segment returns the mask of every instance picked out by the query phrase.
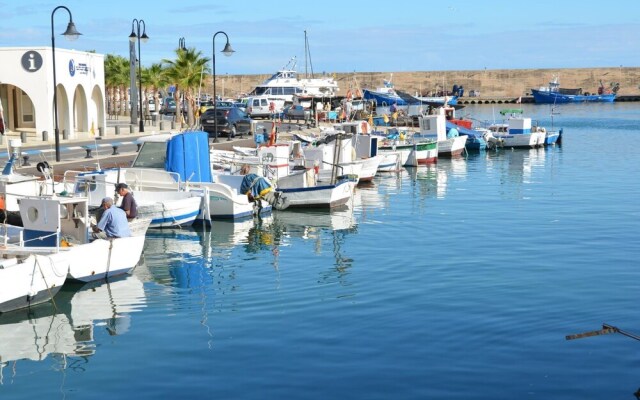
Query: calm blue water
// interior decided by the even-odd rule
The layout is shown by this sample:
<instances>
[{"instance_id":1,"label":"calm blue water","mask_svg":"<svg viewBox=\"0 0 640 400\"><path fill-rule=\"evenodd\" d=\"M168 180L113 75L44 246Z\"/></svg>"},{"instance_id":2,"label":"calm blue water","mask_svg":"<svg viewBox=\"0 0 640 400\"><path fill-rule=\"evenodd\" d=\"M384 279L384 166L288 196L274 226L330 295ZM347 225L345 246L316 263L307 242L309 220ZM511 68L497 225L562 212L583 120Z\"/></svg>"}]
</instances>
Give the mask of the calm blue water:
<instances>
[{"instance_id":1,"label":"calm blue water","mask_svg":"<svg viewBox=\"0 0 640 400\"><path fill-rule=\"evenodd\" d=\"M210 233L187 230L153 232L147 240L143 262L129 278L95 287L66 287L56 299L58 313L47 305L32 313L0 316L1 399L156 399L161 398L236 399L631 399L640 385L640 343L618 334L567 341L565 335L599 329L603 322L640 334L639 286L640 222L640 159L635 146L640 129L640 104L600 104L558 107L552 124L565 129L562 147L481 154L378 177L370 187L359 187L351 209L330 213L280 212L260 222L216 223ZM550 127L550 106L525 105L526 113ZM467 107L462 112L479 119L491 119L495 109L485 105Z\"/></svg>"}]
</instances>

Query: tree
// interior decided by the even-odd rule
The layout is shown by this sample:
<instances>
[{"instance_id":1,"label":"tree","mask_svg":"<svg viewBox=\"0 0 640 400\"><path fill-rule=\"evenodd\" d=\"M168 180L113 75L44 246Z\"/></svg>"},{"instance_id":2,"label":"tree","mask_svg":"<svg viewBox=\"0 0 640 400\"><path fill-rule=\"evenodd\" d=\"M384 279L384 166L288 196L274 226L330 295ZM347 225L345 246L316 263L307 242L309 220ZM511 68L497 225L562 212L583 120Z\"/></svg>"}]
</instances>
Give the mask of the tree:
<instances>
[{"instance_id":1,"label":"tree","mask_svg":"<svg viewBox=\"0 0 640 400\"><path fill-rule=\"evenodd\" d=\"M159 112L160 103L158 94L160 90L164 90L168 85L169 81L167 75L167 71L161 63L154 63L148 68L143 70L142 79L143 85L152 90L155 107L155 112Z\"/></svg>"},{"instance_id":2,"label":"tree","mask_svg":"<svg viewBox=\"0 0 640 400\"><path fill-rule=\"evenodd\" d=\"M191 126L195 124L194 112L195 110L195 102L194 91L200 87L201 79L203 73L208 71L207 63L211 60L206 57L202 57L202 52L198 51L194 48L189 48L185 49L179 48L175 50L177 57L175 61L164 59L162 62L167 65L167 69L166 73L168 78L175 86L174 97L177 105L176 116L178 122L182 121L182 114L181 91L184 91L184 95L187 106L187 124Z\"/></svg>"},{"instance_id":3,"label":"tree","mask_svg":"<svg viewBox=\"0 0 640 400\"><path fill-rule=\"evenodd\" d=\"M128 100L129 94L126 88L129 82L129 60L121 56L109 54L105 57L104 65L105 71L105 84L107 92L108 104L108 113L121 115L122 111L125 111L125 116L128 112Z\"/></svg>"}]
</instances>

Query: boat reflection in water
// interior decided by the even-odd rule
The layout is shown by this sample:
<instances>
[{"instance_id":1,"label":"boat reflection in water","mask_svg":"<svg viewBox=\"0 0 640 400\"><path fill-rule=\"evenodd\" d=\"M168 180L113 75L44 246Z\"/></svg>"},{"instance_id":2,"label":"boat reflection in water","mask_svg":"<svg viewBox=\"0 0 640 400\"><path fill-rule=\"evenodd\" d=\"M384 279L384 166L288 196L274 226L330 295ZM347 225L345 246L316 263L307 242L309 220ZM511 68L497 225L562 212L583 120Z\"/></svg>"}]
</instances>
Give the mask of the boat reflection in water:
<instances>
[{"instance_id":1,"label":"boat reflection in water","mask_svg":"<svg viewBox=\"0 0 640 400\"><path fill-rule=\"evenodd\" d=\"M506 184L502 185L504 189L503 196L509 199L521 199L529 197L527 186L538 180L544 179L544 175L546 157L556 151L560 151L559 148L546 148L519 149L487 154L487 173L495 178L500 180Z\"/></svg>"},{"instance_id":2,"label":"boat reflection in water","mask_svg":"<svg viewBox=\"0 0 640 400\"><path fill-rule=\"evenodd\" d=\"M255 253L269 251L273 254L272 264L275 269L280 268L280 248L292 245L296 240L312 241L315 254L321 254L328 245L334 255L335 267L339 269L349 267L352 260L342 255L342 246L346 235L356 232L357 228L352 205L346 205L328 210L305 209L301 210L287 210L274 212L273 221L267 224L258 222L249 234L245 248L248 253Z\"/></svg>"},{"instance_id":3,"label":"boat reflection in water","mask_svg":"<svg viewBox=\"0 0 640 400\"><path fill-rule=\"evenodd\" d=\"M145 307L146 300L142 281L135 275L125 275L119 279L85 284L66 284L54 298L54 302L46 303L28 309L18 310L0 315L0 385L9 377L5 371L12 371L11 379L15 379L18 361L42 361L51 356L57 361L61 369L87 363L98 347L94 339L95 328L106 329L110 335L118 335L128 332L131 322L131 314Z\"/></svg>"}]
</instances>

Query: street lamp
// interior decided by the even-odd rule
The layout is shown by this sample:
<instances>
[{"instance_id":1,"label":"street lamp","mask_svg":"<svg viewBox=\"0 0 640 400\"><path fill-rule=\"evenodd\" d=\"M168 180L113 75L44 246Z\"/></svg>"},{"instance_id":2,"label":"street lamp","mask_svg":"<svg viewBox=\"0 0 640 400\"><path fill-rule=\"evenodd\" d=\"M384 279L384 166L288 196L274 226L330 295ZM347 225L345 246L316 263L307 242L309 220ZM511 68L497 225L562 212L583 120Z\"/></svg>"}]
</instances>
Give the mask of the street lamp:
<instances>
[{"instance_id":1,"label":"street lamp","mask_svg":"<svg viewBox=\"0 0 640 400\"><path fill-rule=\"evenodd\" d=\"M69 14L69 22L66 31L62 34L70 41L76 40L80 34L76 29L72 19L72 15L69 9L64 6L58 6L51 12L51 30L52 52L53 72L54 94L53 92L54 108L54 121L55 125L54 129L55 143L56 163L60 161L60 145L58 119L57 98L56 64L55 57L55 41L53 28L55 12L59 9L65 9Z\"/></svg>"},{"instance_id":2,"label":"street lamp","mask_svg":"<svg viewBox=\"0 0 640 400\"><path fill-rule=\"evenodd\" d=\"M213 81L213 100L214 108L218 108L216 106L217 97L216 96L216 81L215 58L215 39L218 34L222 33L226 38L226 44L222 52L226 56L231 56L234 52L230 45L228 35L222 31L217 31L213 36L213 47L212 45L213 53L212 63ZM217 142L218 129L217 128L217 114L214 118L214 138L213 142ZM231 140L230 135L227 140Z\"/></svg>"},{"instance_id":3,"label":"street lamp","mask_svg":"<svg viewBox=\"0 0 640 400\"><path fill-rule=\"evenodd\" d=\"M138 46L138 70L139 92L139 101L140 105L139 118L139 132L144 132L144 127L143 106L142 92L141 71L141 56L140 41L146 43L149 38L146 33L146 25L143 19L133 19L132 24L132 31L129 36L129 40L134 43L137 38ZM140 33L140 24L142 24L143 29L142 36Z\"/></svg>"}]
</instances>

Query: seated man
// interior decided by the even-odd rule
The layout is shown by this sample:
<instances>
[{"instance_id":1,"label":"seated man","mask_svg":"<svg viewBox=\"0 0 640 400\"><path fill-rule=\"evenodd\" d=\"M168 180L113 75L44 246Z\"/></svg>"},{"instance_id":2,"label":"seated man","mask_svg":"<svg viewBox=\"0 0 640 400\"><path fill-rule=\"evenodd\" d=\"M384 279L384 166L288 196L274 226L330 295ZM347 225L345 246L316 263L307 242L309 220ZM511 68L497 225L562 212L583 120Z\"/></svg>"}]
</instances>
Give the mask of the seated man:
<instances>
[{"instance_id":1,"label":"seated man","mask_svg":"<svg viewBox=\"0 0 640 400\"><path fill-rule=\"evenodd\" d=\"M240 192L248 196L249 201L258 201L262 199L278 210L284 210L289 205L285 197L281 197L281 192L276 192L273 187L265 178L250 172L250 167L248 164L244 164L239 173L244 176L244 177L241 183Z\"/></svg>"},{"instance_id":2,"label":"seated man","mask_svg":"<svg viewBox=\"0 0 640 400\"><path fill-rule=\"evenodd\" d=\"M92 225L92 237L95 239L103 239L127 237L131 236L131 234L125 212L117 207L113 207L113 199L109 197L105 197L102 201L101 206L104 210L100 219L97 225Z\"/></svg>"},{"instance_id":3,"label":"seated man","mask_svg":"<svg viewBox=\"0 0 640 400\"><path fill-rule=\"evenodd\" d=\"M124 183L118 183L116 186L116 193L123 198L119 208L125 211L126 216L128 221L131 221L137 217L137 204L132 194L129 190L128 185Z\"/></svg>"}]
</instances>

